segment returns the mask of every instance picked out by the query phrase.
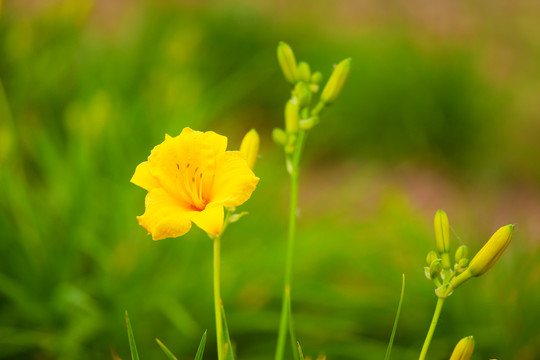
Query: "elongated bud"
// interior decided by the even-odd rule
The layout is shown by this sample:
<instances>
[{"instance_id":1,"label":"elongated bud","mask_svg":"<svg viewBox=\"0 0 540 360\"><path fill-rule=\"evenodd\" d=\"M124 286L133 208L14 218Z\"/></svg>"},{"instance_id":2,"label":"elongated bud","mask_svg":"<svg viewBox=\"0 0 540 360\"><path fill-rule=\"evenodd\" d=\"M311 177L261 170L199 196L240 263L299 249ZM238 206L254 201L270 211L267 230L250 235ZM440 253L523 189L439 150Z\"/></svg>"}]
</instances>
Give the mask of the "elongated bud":
<instances>
[{"instance_id":1,"label":"elongated bud","mask_svg":"<svg viewBox=\"0 0 540 360\"><path fill-rule=\"evenodd\" d=\"M469 336L460 340L455 347L453 352L449 360L468 360L470 359L474 349L475 343L473 336Z\"/></svg>"},{"instance_id":2,"label":"elongated bud","mask_svg":"<svg viewBox=\"0 0 540 360\"><path fill-rule=\"evenodd\" d=\"M251 129L244 137L242 141L240 149L240 153L244 156L249 167L253 170L255 165L256 160L258 155L260 139L258 134L255 129Z\"/></svg>"},{"instance_id":3,"label":"elongated bud","mask_svg":"<svg viewBox=\"0 0 540 360\"><path fill-rule=\"evenodd\" d=\"M298 106L295 101L289 100L285 107L285 128L287 133L296 133L298 132L300 120L299 115L299 111Z\"/></svg>"},{"instance_id":4,"label":"elongated bud","mask_svg":"<svg viewBox=\"0 0 540 360\"><path fill-rule=\"evenodd\" d=\"M302 82L298 82L300 83L297 83L293 91L293 95L297 102L298 108L303 108L307 106L311 103L311 100L312 94L307 84Z\"/></svg>"},{"instance_id":5,"label":"elongated bud","mask_svg":"<svg viewBox=\"0 0 540 360\"><path fill-rule=\"evenodd\" d=\"M321 95L321 99L324 103L329 104L335 101L341 92L346 81L349 75L350 69L351 59L347 58L339 63L335 68L330 78L325 86L323 91Z\"/></svg>"},{"instance_id":6,"label":"elongated bud","mask_svg":"<svg viewBox=\"0 0 540 360\"><path fill-rule=\"evenodd\" d=\"M429 267L433 261L439 258L436 252L435 251L431 251L427 254L426 261Z\"/></svg>"},{"instance_id":7,"label":"elongated bud","mask_svg":"<svg viewBox=\"0 0 540 360\"><path fill-rule=\"evenodd\" d=\"M493 235L474 257L470 262L468 268L463 273L451 280L450 284L455 289L470 278L480 276L490 269L497 261L508 246L510 244L514 228L514 225L507 225L496 231Z\"/></svg>"},{"instance_id":8,"label":"elongated bud","mask_svg":"<svg viewBox=\"0 0 540 360\"><path fill-rule=\"evenodd\" d=\"M305 62L300 62L298 65L297 72L298 80L308 83L311 81L311 72L309 64Z\"/></svg>"},{"instance_id":9,"label":"elongated bud","mask_svg":"<svg viewBox=\"0 0 540 360\"><path fill-rule=\"evenodd\" d=\"M288 44L284 42L280 42L277 49L277 55L279 63L283 73L286 80L293 84L295 84L297 80L297 66L295 57L293 52L291 48Z\"/></svg>"},{"instance_id":10,"label":"elongated bud","mask_svg":"<svg viewBox=\"0 0 540 360\"><path fill-rule=\"evenodd\" d=\"M456 250L455 257L455 262L458 263L459 263L461 259L466 259L468 255L468 247L464 245L462 245Z\"/></svg>"},{"instance_id":11,"label":"elongated bud","mask_svg":"<svg viewBox=\"0 0 540 360\"><path fill-rule=\"evenodd\" d=\"M513 224L499 228L495 233L473 258L470 262L469 269L474 276L480 276L490 269L497 261L508 246L510 244L514 228Z\"/></svg>"},{"instance_id":12,"label":"elongated bud","mask_svg":"<svg viewBox=\"0 0 540 360\"><path fill-rule=\"evenodd\" d=\"M284 146L287 144L288 139L287 135L282 129L278 128L274 128L272 132L272 137L275 142L279 145Z\"/></svg>"},{"instance_id":13,"label":"elongated bud","mask_svg":"<svg viewBox=\"0 0 540 360\"><path fill-rule=\"evenodd\" d=\"M450 242L449 223L448 218L446 214L443 210L438 210L435 215L434 221L434 225L437 251L441 254L449 252L450 248Z\"/></svg>"}]
</instances>

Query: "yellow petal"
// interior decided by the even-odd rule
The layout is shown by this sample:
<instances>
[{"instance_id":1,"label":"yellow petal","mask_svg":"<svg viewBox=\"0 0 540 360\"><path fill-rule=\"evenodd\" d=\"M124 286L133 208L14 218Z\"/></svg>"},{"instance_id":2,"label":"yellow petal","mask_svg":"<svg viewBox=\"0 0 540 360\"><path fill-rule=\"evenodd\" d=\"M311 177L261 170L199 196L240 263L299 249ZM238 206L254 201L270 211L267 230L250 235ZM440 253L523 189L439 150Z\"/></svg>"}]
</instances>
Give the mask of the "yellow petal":
<instances>
[{"instance_id":1,"label":"yellow petal","mask_svg":"<svg viewBox=\"0 0 540 360\"><path fill-rule=\"evenodd\" d=\"M209 234L216 236L220 234L223 226L224 218L224 210L223 206L219 203L209 203L203 211L197 213L191 220L200 228Z\"/></svg>"},{"instance_id":2,"label":"yellow petal","mask_svg":"<svg viewBox=\"0 0 540 360\"><path fill-rule=\"evenodd\" d=\"M163 188L156 188L149 191L145 200L145 213L141 216L137 217L139 224L145 228L152 236L152 240L159 240L170 237L177 237L183 235L189 231L191 227L191 219L197 212L192 209L189 205L172 197Z\"/></svg>"},{"instance_id":3,"label":"yellow petal","mask_svg":"<svg viewBox=\"0 0 540 360\"><path fill-rule=\"evenodd\" d=\"M138 165L133 176L130 181L134 184L148 191L149 191L160 186L159 181L151 174L149 165L147 161L145 161Z\"/></svg>"},{"instance_id":4,"label":"yellow petal","mask_svg":"<svg viewBox=\"0 0 540 360\"><path fill-rule=\"evenodd\" d=\"M248 166L246 161L238 151L227 151L216 158L216 168L214 181L210 197L210 201L215 202L221 202L225 207L234 206L238 206L248 200L255 188L259 180Z\"/></svg>"}]
</instances>

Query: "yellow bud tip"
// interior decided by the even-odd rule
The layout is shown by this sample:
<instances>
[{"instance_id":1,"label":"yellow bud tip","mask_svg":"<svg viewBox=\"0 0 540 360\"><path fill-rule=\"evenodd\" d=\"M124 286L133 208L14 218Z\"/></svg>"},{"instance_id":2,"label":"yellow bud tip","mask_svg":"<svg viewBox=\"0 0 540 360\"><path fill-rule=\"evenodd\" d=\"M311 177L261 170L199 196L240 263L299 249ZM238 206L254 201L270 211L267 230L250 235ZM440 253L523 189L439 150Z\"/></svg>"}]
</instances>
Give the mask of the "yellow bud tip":
<instances>
[{"instance_id":1,"label":"yellow bud tip","mask_svg":"<svg viewBox=\"0 0 540 360\"><path fill-rule=\"evenodd\" d=\"M321 101L327 104L334 102L341 92L349 76L350 69L350 65L352 60L351 58L347 58L335 66L334 70L325 86L321 95Z\"/></svg>"},{"instance_id":2,"label":"yellow bud tip","mask_svg":"<svg viewBox=\"0 0 540 360\"><path fill-rule=\"evenodd\" d=\"M286 80L293 84L297 81L297 66L295 57L294 53L289 45L282 41L278 43L277 52L278 61L283 73Z\"/></svg>"},{"instance_id":3,"label":"yellow bud tip","mask_svg":"<svg viewBox=\"0 0 540 360\"><path fill-rule=\"evenodd\" d=\"M471 358L475 345L474 336L469 336L460 340L457 345L456 345L452 354L449 360L468 360Z\"/></svg>"},{"instance_id":4,"label":"yellow bud tip","mask_svg":"<svg viewBox=\"0 0 540 360\"><path fill-rule=\"evenodd\" d=\"M242 141L240 148L240 152L245 159L249 167L253 170L255 165L256 160L258 155L260 139L258 134L255 129L251 129L251 130L247 132Z\"/></svg>"},{"instance_id":5,"label":"yellow bud tip","mask_svg":"<svg viewBox=\"0 0 540 360\"><path fill-rule=\"evenodd\" d=\"M471 261L469 265L469 271L474 276L480 276L492 267L497 262L510 243L513 235L514 225L510 224L502 227L496 231L484 246L478 252Z\"/></svg>"}]
</instances>

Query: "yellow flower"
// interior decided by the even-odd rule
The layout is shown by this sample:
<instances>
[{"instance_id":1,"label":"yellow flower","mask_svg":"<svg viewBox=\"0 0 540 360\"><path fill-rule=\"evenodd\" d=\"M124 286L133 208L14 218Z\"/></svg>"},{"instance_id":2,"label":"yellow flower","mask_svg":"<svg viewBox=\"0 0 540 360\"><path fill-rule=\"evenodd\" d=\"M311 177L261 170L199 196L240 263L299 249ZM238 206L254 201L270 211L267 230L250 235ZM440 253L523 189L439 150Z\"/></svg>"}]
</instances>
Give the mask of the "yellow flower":
<instances>
[{"instance_id":1,"label":"yellow flower","mask_svg":"<svg viewBox=\"0 0 540 360\"><path fill-rule=\"evenodd\" d=\"M202 133L185 127L179 136L173 137L166 135L164 142L154 147L148 160L138 165L132 178L131 182L147 190L144 215L137 217L139 224L147 230L154 240L181 236L189 231L193 223L211 235L220 235L224 220L224 207L238 206L249 199L259 180L248 166L244 157L237 151L226 151L227 138L210 131Z\"/></svg>"}]
</instances>

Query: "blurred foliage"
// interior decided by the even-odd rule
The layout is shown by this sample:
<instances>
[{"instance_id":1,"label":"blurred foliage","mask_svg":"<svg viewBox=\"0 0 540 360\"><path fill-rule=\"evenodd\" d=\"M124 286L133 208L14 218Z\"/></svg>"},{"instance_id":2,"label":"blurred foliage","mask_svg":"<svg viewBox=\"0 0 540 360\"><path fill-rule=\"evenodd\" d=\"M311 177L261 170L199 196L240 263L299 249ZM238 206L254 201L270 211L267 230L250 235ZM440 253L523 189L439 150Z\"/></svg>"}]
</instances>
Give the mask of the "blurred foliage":
<instances>
[{"instance_id":1,"label":"blurred foliage","mask_svg":"<svg viewBox=\"0 0 540 360\"><path fill-rule=\"evenodd\" d=\"M396 4L387 4L400 21L351 25L349 17L334 22L321 1L307 11L298 5L281 12L263 2L243 3L178 4L170 1L115 2L71 1L5 2L0 17L0 287L0 357L7 359L108 359L112 351L128 359L129 348L123 315L128 308L142 359L164 358L153 338L158 337L181 359L193 356L202 333L208 328L212 339L211 242L197 229L181 239L151 242L133 218L144 210L144 192L128 183L136 166L167 133L176 134L185 126L227 134L234 149L245 131L255 126L263 137L262 157L255 172L263 179L246 208L251 214L227 232L223 245L222 293L239 358L269 359L273 353L277 330L285 247L287 184L281 153L270 144L270 130L280 124L288 89L274 58L278 40L290 41L300 59L307 59L327 76L336 60L353 57L353 70L340 102L331 112L332 121L320 124L310 135L306 149L308 157L301 186L301 213L292 297L297 333L305 354L327 353L330 360L383 358L397 305L402 271L407 275L407 290L391 359L414 359L420 348L436 302L430 282L423 278L424 256L433 247L432 216L437 208L450 206L450 221L474 252L500 225L519 220L522 227L509 251L490 273L454 294L446 305L429 354L435 359L448 357L454 344L465 335L476 336L475 358L535 359L540 357L538 231L538 207L498 196L508 188L525 186L525 198L539 200L540 163L530 156L540 152L537 99L538 71L522 59L538 59L540 41L535 37L534 6L525 1L505 24L514 29L520 23L528 32L515 31L495 45L493 38L432 38ZM467 195L454 198L435 186L435 198L420 205L404 184L411 167L415 183L424 186L418 167L440 173ZM485 58L509 43L513 72L503 74ZM507 17L503 6L486 15L481 24L494 37L494 20ZM213 340L207 341L207 359L215 353ZM470 15L484 16L481 8L470 8Z\"/></svg>"}]
</instances>

